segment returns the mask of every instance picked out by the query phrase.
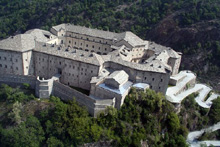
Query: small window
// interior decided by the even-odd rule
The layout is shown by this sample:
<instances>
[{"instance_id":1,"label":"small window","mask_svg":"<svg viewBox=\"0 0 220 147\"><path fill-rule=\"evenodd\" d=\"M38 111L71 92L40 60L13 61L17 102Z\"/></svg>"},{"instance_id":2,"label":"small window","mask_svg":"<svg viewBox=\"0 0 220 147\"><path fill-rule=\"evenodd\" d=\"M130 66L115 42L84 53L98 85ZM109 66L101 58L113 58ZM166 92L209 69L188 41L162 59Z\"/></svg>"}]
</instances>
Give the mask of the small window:
<instances>
[{"instance_id":1,"label":"small window","mask_svg":"<svg viewBox=\"0 0 220 147\"><path fill-rule=\"evenodd\" d=\"M152 78L152 81L154 81L154 78Z\"/></svg>"},{"instance_id":2,"label":"small window","mask_svg":"<svg viewBox=\"0 0 220 147\"><path fill-rule=\"evenodd\" d=\"M91 72L92 73L93 73L92 69Z\"/></svg>"},{"instance_id":3,"label":"small window","mask_svg":"<svg viewBox=\"0 0 220 147\"><path fill-rule=\"evenodd\" d=\"M76 46L76 41L75 44Z\"/></svg>"},{"instance_id":4,"label":"small window","mask_svg":"<svg viewBox=\"0 0 220 147\"><path fill-rule=\"evenodd\" d=\"M7 68L7 65L5 65L5 68Z\"/></svg>"},{"instance_id":5,"label":"small window","mask_svg":"<svg viewBox=\"0 0 220 147\"><path fill-rule=\"evenodd\" d=\"M16 67L16 70L18 70L18 67Z\"/></svg>"},{"instance_id":6,"label":"small window","mask_svg":"<svg viewBox=\"0 0 220 147\"><path fill-rule=\"evenodd\" d=\"M88 44L85 46L88 47Z\"/></svg>"},{"instance_id":7,"label":"small window","mask_svg":"<svg viewBox=\"0 0 220 147\"><path fill-rule=\"evenodd\" d=\"M161 79L161 83L163 80L164 79Z\"/></svg>"},{"instance_id":8,"label":"small window","mask_svg":"<svg viewBox=\"0 0 220 147\"><path fill-rule=\"evenodd\" d=\"M16 59L16 62L18 62L18 59Z\"/></svg>"},{"instance_id":9,"label":"small window","mask_svg":"<svg viewBox=\"0 0 220 147\"><path fill-rule=\"evenodd\" d=\"M89 40L89 38L86 39Z\"/></svg>"},{"instance_id":10,"label":"small window","mask_svg":"<svg viewBox=\"0 0 220 147\"><path fill-rule=\"evenodd\" d=\"M2 64L0 64L0 67L2 67Z\"/></svg>"},{"instance_id":11,"label":"small window","mask_svg":"<svg viewBox=\"0 0 220 147\"><path fill-rule=\"evenodd\" d=\"M94 45L91 47L94 48Z\"/></svg>"},{"instance_id":12,"label":"small window","mask_svg":"<svg viewBox=\"0 0 220 147\"><path fill-rule=\"evenodd\" d=\"M148 77L145 77L145 81L147 78Z\"/></svg>"},{"instance_id":13,"label":"small window","mask_svg":"<svg viewBox=\"0 0 220 147\"><path fill-rule=\"evenodd\" d=\"M61 62L58 63L61 65Z\"/></svg>"},{"instance_id":14,"label":"small window","mask_svg":"<svg viewBox=\"0 0 220 147\"><path fill-rule=\"evenodd\" d=\"M71 41L68 42L71 43Z\"/></svg>"}]
</instances>

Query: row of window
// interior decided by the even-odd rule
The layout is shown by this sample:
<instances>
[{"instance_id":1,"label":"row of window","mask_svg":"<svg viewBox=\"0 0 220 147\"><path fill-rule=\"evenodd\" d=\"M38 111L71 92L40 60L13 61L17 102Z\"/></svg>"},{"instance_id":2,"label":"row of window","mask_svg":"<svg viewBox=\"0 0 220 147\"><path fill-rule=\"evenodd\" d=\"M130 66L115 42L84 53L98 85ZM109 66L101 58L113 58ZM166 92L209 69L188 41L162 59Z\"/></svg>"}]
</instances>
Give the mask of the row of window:
<instances>
[{"instance_id":1,"label":"row of window","mask_svg":"<svg viewBox=\"0 0 220 147\"><path fill-rule=\"evenodd\" d=\"M98 42L102 43L102 40L97 41L94 39L92 40L87 37L86 38L80 37L80 39L84 39L89 41ZM75 36L77 35L73 36L70 34L69 33L68 37L73 37L79 39L79 37ZM105 41L105 44L108 44L108 41ZM103 41L103 43L104 43L104 42Z\"/></svg>"},{"instance_id":2,"label":"row of window","mask_svg":"<svg viewBox=\"0 0 220 147\"><path fill-rule=\"evenodd\" d=\"M0 64L0 68L2 68L2 67L6 69L9 68L13 69L13 67L12 66L8 67L8 65L2 66L4 65ZM16 70L18 70L18 67L16 67Z\"/></svg>"},{"instance_id":3,"label":"row of window","mask_svg":"<svg viewBox=\"0 0 220 147\"><path fill-rule=\"evenodd\" d=\"M144 77L144 80L147 80L147 77ZM152 78L152 81L156 80L154 79L156 78ZM161 79L160 82L163 82L163 79Z\"/></svg>"},{"instance_id":4,"label":"row of window","mask_svg":"<svg viewBox=\"0 0 220 147\"><path fill-rule=\"evenodd\" d=\"M80 43L80 46L83 46L83 43ZM86 43L86 47L89 47L88 43L87 45ZM92 48L95 48L94 44L93 46L92 44ZM75 45L77 45L77 42L74 42ZM98 47L99 51L101 48L102 47ZM104 48L106 52L107 49L108 48ZM69 41L69 44L71 44L71 41Z\"/></svg>"},{"instance_id":5,"label":"row of window","mask_svg":"<svg viewBox=\"0 0 220 147\"><path fill-rule=\"evenodd\" d=\"M0 60L7 60L7 57L2 58L0 55ZM18 59L15 59L16 62L18 62ZM12 61L12 58L10 58L10 61ZM27 60L26 59L26 61L27 61Z\"/></svg>"}]
</instances>

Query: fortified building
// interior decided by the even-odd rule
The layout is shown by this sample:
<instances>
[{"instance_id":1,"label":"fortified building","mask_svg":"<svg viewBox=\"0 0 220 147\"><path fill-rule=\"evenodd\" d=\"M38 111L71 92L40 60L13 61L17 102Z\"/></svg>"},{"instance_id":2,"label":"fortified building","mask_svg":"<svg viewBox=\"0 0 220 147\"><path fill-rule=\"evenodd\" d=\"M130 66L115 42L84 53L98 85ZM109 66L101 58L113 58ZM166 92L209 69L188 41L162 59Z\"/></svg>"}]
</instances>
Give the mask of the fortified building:
<instances>
[{"instance_id":1,"label":"fortified building","mask_svg":"<svg viewBox=\"0 0 220 147\"><path fill-rule=\"evenodd\" d=\"M23 34L10 37L0 41L0 75L6 79L8 78L13 82L28 82L28 78L32 78L31 82L32 86L36 91L36 95L41 98L46 98L52 95L59 96L64 99L71 99L74 95L77 101L88 108L90 113L95 116L102 110L108 106L112 106L119 109L123 102L131 87L135 87L141 89L149 88L164 94L166 93L170 77L178 74L181 60L181 54L168 47L161 46L153 42L143 40L131 32L116 33L67 24L62 24L53 27L48 31L37 29L30 30ZM90 91L87 96L69 87L79 88ZM18 81L18 77L23 80Z\"/></svg>"}]
</instances>

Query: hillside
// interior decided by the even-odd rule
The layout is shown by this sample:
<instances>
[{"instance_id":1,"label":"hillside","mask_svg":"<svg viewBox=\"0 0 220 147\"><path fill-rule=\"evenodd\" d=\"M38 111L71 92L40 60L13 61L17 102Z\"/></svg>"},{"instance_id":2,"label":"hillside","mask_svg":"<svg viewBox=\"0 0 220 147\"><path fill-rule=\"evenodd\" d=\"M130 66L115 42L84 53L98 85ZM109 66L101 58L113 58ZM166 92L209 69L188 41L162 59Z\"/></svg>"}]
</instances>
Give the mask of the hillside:
<instances>
[{"instance_id":1,"label":"hillside","mask_svg":"<svg viewBox=\"0 0 220 147\"><path fill-rule=\"evenodd\" d=\"M196 104L195 98L196 94L192 94L183 101L179 113L175 113L177 109L169 102L165 98L162 94L151 90L142 91L133 89L126 98L123 106L118 110L112 107L108 107L104 113L102 113L96 118L91 117L85 108L79 105L75 100L66 102L61 101L59 98L52 96L48 99L42 99L40 100L33 96L34 92L27 83L22 87L13 88L3 83L0 87L0 146L14 147L21 146L28 147L45 146L52 147L57 146L61 147L68 146L114 146L122 147L126 146L130 147L149 146L155 147L159 146L163 146L167 147L171 146L175 147L179 146L186 147L186 139L188 132L208 127L220 121L220 116L218 115L220 111L220 97L213 101L213 106L209 109L205 109ZM212 134L204 134L198 139L203 140L207 138L212 139L219 139L220 134L215 132Z\"/></svg>"},{"instance_id":2,"label":"hillside","mask_svg":"<svg viewBox=\"0 0 220 147\"><path fill-rule=\"evenodd\" d=\"M25 1L15 0L11 1L7 0L2 0L0 3L0 38L5 38L8 36L24 32L29 29L38 28L48 29L52 26L62 23L73 23L78 25L118 32L130 30L144 39L151 40L163 45L172 47L176 50L184 53L182 62L181 69L188 69L197 73L200 80L209 84L217 90L220 90L220 80L219 76L220 72L220 6L220 0L137 0L119 0L115 1L99 0L87 0L83 1L63 0L23 0Z\"/></svg>"}]
</instances>

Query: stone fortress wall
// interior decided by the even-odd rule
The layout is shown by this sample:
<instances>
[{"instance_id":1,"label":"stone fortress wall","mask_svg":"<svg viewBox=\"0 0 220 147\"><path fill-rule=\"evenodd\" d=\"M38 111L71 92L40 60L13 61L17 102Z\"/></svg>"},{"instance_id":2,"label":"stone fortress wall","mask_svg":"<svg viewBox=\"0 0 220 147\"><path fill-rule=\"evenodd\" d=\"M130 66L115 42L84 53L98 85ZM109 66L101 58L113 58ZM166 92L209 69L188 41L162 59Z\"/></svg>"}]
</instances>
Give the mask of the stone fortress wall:
<instances>
[{"instance_id":1,"label":"stone fortress wall","mask_svg":"<svg viewBox=\"0 0 220 147\"><path fill-rule=\"evenodd\" d=\"M92 115L96 115L96 110L100 110L113 105L118 109L123 104L125 96L128 94L130 88L137 83L146 84L152 89L165 94L170 80L170 76L178 73L182 55L169 48L147 41L143 40L131 32L116 33L66 24L62 24L57 26L52 27L50 32L37 29L27 31L26 33L7 38L7 39L0 41L0 76L14 75L24 75L36 77L41 77L37 79L34 86L36 90L36 95L41 98L48 97L53 94L64 99L71 99L73 95L82 104L87 106L89 111ZM73 90L68 86L78 87L83 89L90 90L90 95L87 96ZM117 83L121 87L113 88L111 84L101 87L100 84L103 84L107 78ZM119 77L123 70L128 77L125 83L120 83ZM116 71L121 71L111 78L109 76ZM59 74L59 80L54 80L52 77ZM22 78L18 76L18 80Z\"/></svg>"},{"instance_id":2,"label":"stone fortress wall","mask_svg":"<svg viewBox=\"0 0 220 147\"><path fill-rule=\"evenodd\" d=\"M40 80L34 76L21 75L5 74L0 74L0 85L3 84L7 84L13 87L17 87L18 86L23 87L24 82L25 83L29 84L32 89L35 89L36 95L40 95L39 90L40 92L39 85L41 83L47 83L48 81L53 83L49 83L48 87L47 89L47 84L44 85L44 90L45 92L41 94L44 94L48 89L49 94L58 97L59 97L63 100L66 101L75 99L80 105L85 106L91 115L96 117L100 112L100 111L104 111L107 106L113 106L114 108L114 101L113 99L95 100L88 96L57 81L53 81L52 79L46 80Z\"/></svg>"}]
</instances>

